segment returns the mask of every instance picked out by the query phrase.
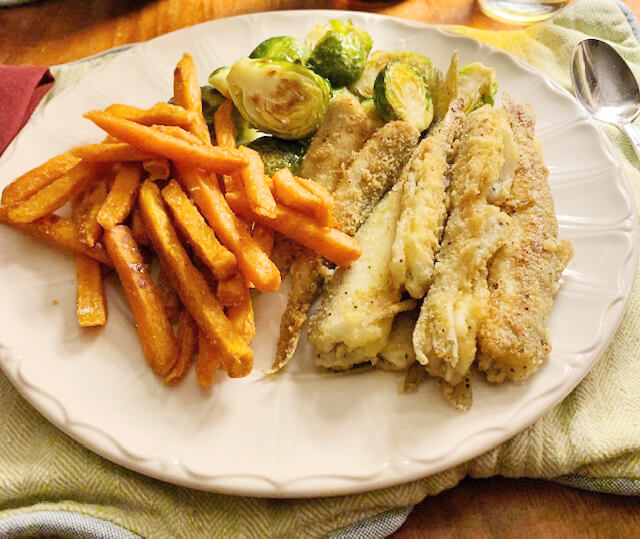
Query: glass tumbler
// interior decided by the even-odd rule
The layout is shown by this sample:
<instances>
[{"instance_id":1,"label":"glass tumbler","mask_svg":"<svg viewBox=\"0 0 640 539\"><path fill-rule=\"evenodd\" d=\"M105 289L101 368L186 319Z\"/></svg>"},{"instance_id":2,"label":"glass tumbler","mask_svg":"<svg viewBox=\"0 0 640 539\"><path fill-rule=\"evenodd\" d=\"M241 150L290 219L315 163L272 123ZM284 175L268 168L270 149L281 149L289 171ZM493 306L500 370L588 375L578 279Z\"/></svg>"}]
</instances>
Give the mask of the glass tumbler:
<instances>
[{"instance_id":1,"label":"glass tumbler","mask_svg":"<svg viewBox=\"0 0 640 539\"><path fill-rule=\"evenodd\" d=\"M481 9L487 16L504 22L511 23L527 24L536 22L547 19L559 10L568 4L569 0L477 0Z\"/></svg>"}]
</instances>

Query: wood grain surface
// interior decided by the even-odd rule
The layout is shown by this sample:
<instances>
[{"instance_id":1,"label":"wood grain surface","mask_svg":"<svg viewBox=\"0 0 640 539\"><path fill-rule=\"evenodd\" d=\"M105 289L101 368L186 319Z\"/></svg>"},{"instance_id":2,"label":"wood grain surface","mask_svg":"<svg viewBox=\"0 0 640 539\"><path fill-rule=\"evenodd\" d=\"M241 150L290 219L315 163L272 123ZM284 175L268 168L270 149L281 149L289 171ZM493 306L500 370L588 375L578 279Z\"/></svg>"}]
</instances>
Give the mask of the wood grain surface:
<instances>
[{"instance_id":1,"label":"wood grain surface","mask_svg":"<svg viewBox=\"0 0 640 539\"><path fill-rule=\"evenodd\" d=\"M473 0L408 0L397 2L374 2L359 0L43 0L24 6L0 8L0 63L13 64L51 65L79 59L119 45L143 41L165 33L211 19L246 13L271 10L319 8L368 10L429 23L465 24L477 27L497 29L518 28L493 21L482 14ZM432 537L640 537L640 498L591 493L545 482L522 479L493 478L484 480L465 480L455 488L427 499L417 506L404 526L394 536L400 539ZM626 0L636 16L640 15L640 0Z\"/></svg>"}]
</instances>

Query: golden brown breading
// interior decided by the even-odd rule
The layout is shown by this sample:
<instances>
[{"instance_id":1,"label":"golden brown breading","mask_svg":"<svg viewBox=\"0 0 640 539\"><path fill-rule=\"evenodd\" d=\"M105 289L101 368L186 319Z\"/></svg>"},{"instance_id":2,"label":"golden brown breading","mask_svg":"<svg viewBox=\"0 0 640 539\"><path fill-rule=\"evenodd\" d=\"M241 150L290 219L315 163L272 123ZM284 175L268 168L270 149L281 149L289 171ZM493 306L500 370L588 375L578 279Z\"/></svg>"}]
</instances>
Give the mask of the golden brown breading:
<instances>
[{"instance_id":1,"label":"golden brown breading","mask_svg":"<svg viewBox=\"0 0 640 539\"><path fill-rule=\"evenodd\" d=\"M374 126L355 97L348 95L341 95L332 99L320 126L308 150L298 173L302 177L313 179L332 192L344 174L345 168L351 161L356 152L361 149L374 130ZM306 320L310 303L317 294L322 283L325 270L323 258L285 238L277 238L272 257L281 271L291 271L292 284L286 307L281 319L280 332L275 361L268 373L275 373L285 366L292 358L296 350L302 326Z\"/></svg>"},{"instance_id":2,"label":"golden brown breading","mask_svg":"<svg viewBox=\"0 0 640 539\"><path fill-rule=\"evenodd\" d=\"M535 119L531 109L506 99L504 105L519 148L519 159L510 195L501 205L511 216L512 221L508 240L491 262L488 275L489 291L488 312L479 329L479 368L486 372L488 381L522 380L534 372L550 352L551 344L547 324L560 275L573 254L571 242L558 240L558 229L551 192L547 180L548 173L537 147L534 133Z\"/></svg>"},{"instance_id":3,"label":"golden brown breading","mask_svg":"<svg viewBox=\"0 0 640 539\"><path fill-rule=\"evenodd\" d=\"M317 311L310 319L309 330L309 342L316 347L316 365L335 370L345 370L358 363L374 360L387 343L393 320L397 313L415 307L415 300L401 302L401 290L392 284L389 265L396 224L400 212L401 185L397 184L377 206L355 236L362 250L362 256L348 268L338 268L327 283Z\"/></svg>"},{"instance_id":4,"label":"golden brown breading","mask_svg":"<svg viewBox=\"0 0 640 539\"><path fill-rule=\"evenodd\" d=\"M450 194L451 209L435 267L433 281L423 305L413 336L414 347L418 361L427 367L429 373L455 385L462 381L475 358L477 329L488 298L487 279L487 263L504 242L510 218L497 207L486 201L493 187L502 180L502 172L505 165L505 139L513 136L503 111L484 106L471 113L466 119L464 133L461 138L452 171Z\"/></svg>"},{"instance_id":5,"label":"golden brown breading","mask_svg":"<svg viewBox=\"0 0 640 539\"><path fill-rule=\"evenodd\" d=\"M420 299L424 297L431 282L435 260L447 215L446 182L453 142L460 134L464 120L464 113L462 109L462 100L456 100L452 104L448 112L435 129L433 133L421 141L403 173L403 188L400 218L396 228L396 236L392 249L391 271L394 282L397 286L406 290L413 298Z\"/></svg>"}]
</instances>

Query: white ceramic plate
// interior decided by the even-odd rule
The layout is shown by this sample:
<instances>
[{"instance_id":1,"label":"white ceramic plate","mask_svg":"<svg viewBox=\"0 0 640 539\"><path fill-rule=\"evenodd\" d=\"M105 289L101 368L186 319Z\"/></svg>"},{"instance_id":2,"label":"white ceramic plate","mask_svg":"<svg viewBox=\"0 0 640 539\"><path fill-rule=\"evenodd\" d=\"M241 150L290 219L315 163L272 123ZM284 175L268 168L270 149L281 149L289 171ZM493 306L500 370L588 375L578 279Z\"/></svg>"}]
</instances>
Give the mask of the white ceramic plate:
<instances>
[{"instance_id":1,"label":"white ceramic plate","mask_svg":"<svg viewBox=\"0 0 640 539\"><path fill-rule=\"evenodd\" d=\"M556 204L561 236L574 241L575 256L564 276L550 322L553 338L553 354L537 374L525 384L496 387L477 381L472 411L462 415L448 407L433 384L427 384L415 394L398 395L398 378L388 373L320 374L313 368L309 346L302 346L295 361L282 376L264 377L260 370L272 363L285 291L256 298L257 337L254 344L256 368L247 379L228 380L220 372L212 390L204 392L197 388L193 373L176 389L166 388L144 362L130 313L120 289L108 283L109 321L104 330L82 331L75 322L75 279L73 259L9 229L0 227L0 362L6 375L24 396L56 426L92 450L124 466L173 483L208 490L245 495L286 497L343 494L380 488L426 476L473 458L519 432L571 391L604 350L621 317L632 281L637 255L636 214L629 187L603 135L569 94L513 57L467 38L451 35L440 29L369 14L328 11L299 11L251 15L210 22L160 37L126 52L57 97L30 122L0 161L0 186L68 147L100 140L101 132L81 116L82 112L120 102L146 107L171 95L173 68L185 50L194 56L202 83L210 71L245 55L265 37L286 34L302 37L312 26L332 18L348 16L372 35L376 48L414 51L428 55L443 69L456 48L463 64L476 59L496 68L500 88L516 99L534 104Z\"/></svg>"}]
</instances>

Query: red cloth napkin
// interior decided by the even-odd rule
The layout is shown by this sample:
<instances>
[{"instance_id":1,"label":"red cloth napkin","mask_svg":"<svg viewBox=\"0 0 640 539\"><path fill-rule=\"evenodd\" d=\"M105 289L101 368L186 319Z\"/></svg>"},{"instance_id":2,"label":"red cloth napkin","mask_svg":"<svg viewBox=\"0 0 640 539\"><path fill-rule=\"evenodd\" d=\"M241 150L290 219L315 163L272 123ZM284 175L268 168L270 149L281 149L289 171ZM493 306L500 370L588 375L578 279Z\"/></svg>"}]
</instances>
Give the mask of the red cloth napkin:
<instances>
[{"instance_id":1,"label":"red cloth napkin","mask_svg":"<svg viewBox=\"0 0 640 539\"><path fill-rule=\"evenodd\" d=\"M54 79L47 67L0 65L0 155L24 125L41 99L54 84Z\"/></svg>"}]
</instances>

